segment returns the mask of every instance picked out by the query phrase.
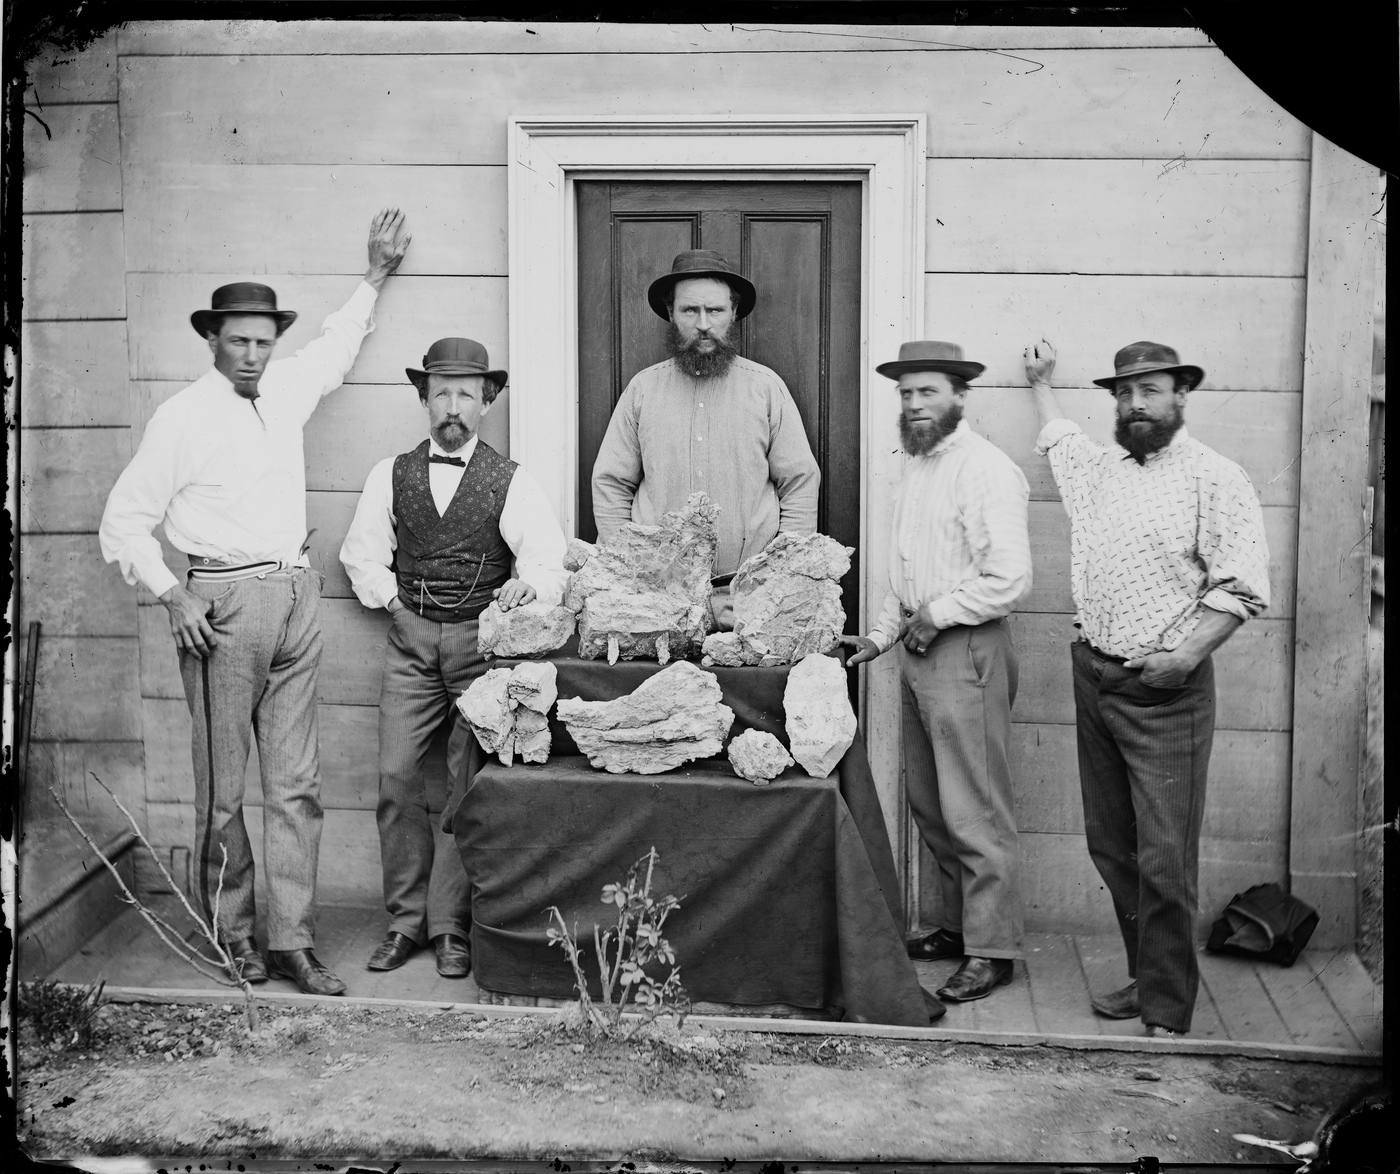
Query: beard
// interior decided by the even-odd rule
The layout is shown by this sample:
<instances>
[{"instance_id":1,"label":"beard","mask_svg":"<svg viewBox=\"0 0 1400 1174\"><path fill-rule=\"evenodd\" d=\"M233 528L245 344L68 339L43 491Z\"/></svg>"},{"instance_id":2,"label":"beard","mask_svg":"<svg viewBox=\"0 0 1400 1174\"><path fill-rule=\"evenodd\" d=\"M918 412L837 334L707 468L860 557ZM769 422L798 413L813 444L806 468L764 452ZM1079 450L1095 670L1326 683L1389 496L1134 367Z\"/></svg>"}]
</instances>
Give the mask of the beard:
<instances>
[{"instance_id":1,"label":"beard","mask_svg":"<svg viewBox=\"0 0 1400 1174\"><path fill-rule=\"evenodd\" d=\"M723 336L711 336L715 348L707 354L698 350L697 345L701 340L699 335L685 342L674 322L669 322L667 328L666 343L668 351L682 371L698 380L722 377L726 374L738 352L732 340L733 327Z\"/></svg>"},{"instance_id":2,"label":"beard","mask_svg":"<svg viewBox=\"0 0 1400 1174\"><path fill-rule=\"evenodd\" d=\"M1140 465L1145 462L1146 456L1165 448L1184 423L1184 409L1177 403L1170 415L1162 419L1152 420L1141 417L1118 418L1115 426L1115 439Z\"/></svg>"},{"instance_id":3,"label":"beard","mask_svg":"<svg viewBox=\"0 0 1400 1174\"><path fill-rule=\"evenodd\" d=\"M449 420L436 425L431 429L432 437L441 448L449 454L457 451L466 445L470 440L473 434L461 421Z\"/></svg>"},{"instance_id":4,"label":"beard","mask_svg":"<svg viewBox=\"0 0 1400 1174\"><path fill-rule=\"evenodd\" d=\"M259 378L236 380L232 381L235 392L244 398L254 400L259 397L259 390L260 376Z\"/></svg>"},{"instance_id":5,"label":"beard","mask_svg":"<svg viewBox=\"0 0 1400 1174\"><path fill-rule=\"evenodd\" d=\"M928 454L955 430L963 417L963 404L953 402L938 419L914 424L901 412L899 419L899 428L902 445L908 454L916 457Z\"/></svg>"}]
</instances>

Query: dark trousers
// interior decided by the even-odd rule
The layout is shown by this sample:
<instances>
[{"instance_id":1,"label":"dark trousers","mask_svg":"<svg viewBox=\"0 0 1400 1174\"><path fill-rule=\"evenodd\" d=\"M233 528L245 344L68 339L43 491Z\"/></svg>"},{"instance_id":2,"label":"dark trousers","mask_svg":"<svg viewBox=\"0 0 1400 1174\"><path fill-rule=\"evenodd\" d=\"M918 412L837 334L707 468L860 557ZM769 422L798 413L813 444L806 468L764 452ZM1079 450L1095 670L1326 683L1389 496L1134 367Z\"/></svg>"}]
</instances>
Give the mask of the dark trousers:
<instances>
[{"instance_id":1,"label":"dark trousers","mask_svg":"<svg viewBox=\"0 0 1400 1174\"><path fill-rule=\"evenodd\" d=\"M1018 685L1018 661L1005 619L974 626L955 626L939 632L922 657L899 648L902 679L902 739L907 793L915 821L939 868L940 927L963 935L967 955L1007 959L1021 957L1022 905L1019 893L1019 849L1008 760L1011 709Z\"/></svg>"},{"instance_id":2,"label":"dark trousers","mask_svg":"<svg viewBox=\"0 0 1400 1174\"><path fill-rule=\"evenodd\" d=\"M1178 689L1161 689L1141 683L1141 671L1098 653L1082 640L1072 644L1079 763L1088 851L1110 894L1125 945L1130 976L1137 979L1142 1021L1177 1031L1189 1031L1200 978L1194 949L1199 845L1214 727L1215 697L1213 661L1207 656Z\"/></svg>"},{"instance_id":3,"label":"dark trousers","mask_svg":"<svg viewBox=\"0 0 1400 1174\"><path fill-rule=\"evenodd\" d=\"M448 745L448 790L483 759L468 724L455 707L455 699L488 667L477 646L478 622L442 623L426 620L405 607L395 614L387 640L379 722L380 789L377 813L386 908L391 916L390 931L406 935L419 944L445 933L470 938L471 902L468 880L452 834L440 829L440 816L448 796L440 787L429 788L423 767L433 736L450 712L452 723Z\"/></svg>"},{"instance_id":4,"label":"dark trousers","mask_svg":"<svg viewBox=\"0 0 1400 1174\"><path fill-rule=\"evenodd\" d=\"M243 815L244 782L253 737L257 739L263 794L263 863L266 885L266 945L279 952L314 946L314 896L323 813L320 801L316 684L322 649L319 616L321 573L301 568L227 583L190 579L188 590L213 605L207 617L218 644L206 659L189 652L180 654L181 675L192 719L192 752L195 787L194 890L206 917L212 924L217 904L218 937L229 942L255 935L254 859Z\"/></svg>"}]
</instances>

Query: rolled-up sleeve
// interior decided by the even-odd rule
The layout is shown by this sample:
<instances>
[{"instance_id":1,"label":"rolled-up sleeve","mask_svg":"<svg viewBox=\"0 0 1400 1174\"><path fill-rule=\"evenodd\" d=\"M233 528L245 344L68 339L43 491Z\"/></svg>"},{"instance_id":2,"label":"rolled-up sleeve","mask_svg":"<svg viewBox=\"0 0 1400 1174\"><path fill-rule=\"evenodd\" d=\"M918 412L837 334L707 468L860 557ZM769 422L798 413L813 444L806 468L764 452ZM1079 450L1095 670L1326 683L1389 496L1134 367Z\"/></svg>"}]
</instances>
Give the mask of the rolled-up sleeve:
<instances>
[{"instance_id":1,"label":"rolled-up sleeve","mask_svg":"<svg viewBox=\"0 0 1400 1174\"><path fill-rule=\"evenodd\" d=\"M1202 605L1246 620L1261 615L1270 604L1269 553L1259 500L1246 474L1236 466L1223 474L1202 503L1203 513L1198 551L1207 573L1206 589L1201 597Z\"/></svg>"}]
</instances>

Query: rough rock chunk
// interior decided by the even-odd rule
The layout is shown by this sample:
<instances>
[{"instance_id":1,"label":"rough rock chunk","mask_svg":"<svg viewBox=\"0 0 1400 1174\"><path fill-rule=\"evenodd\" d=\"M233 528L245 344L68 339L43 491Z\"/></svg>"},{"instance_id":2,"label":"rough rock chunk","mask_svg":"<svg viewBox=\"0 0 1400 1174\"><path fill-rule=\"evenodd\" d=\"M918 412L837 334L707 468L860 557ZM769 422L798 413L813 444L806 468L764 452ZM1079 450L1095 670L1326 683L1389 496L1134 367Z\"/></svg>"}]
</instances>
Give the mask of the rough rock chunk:
<instances>
[{"instance_id":1,"label":"rough rock chunk","mask_svg":"<svg viewBox=\"0 0 1400 1174\"><path fill-rule=\"evenodd\" d=\"M514 667L507 685L507 695L512 707L521 707L546 715L557 699L557 667L553 662L524 662Z\"/></svg>"},{"instance_id":2,"label":"rough rock chunk","mask_svg":"<svg viewBox=\"0 0 1400 1174\"><path fill-rule=\"evenodd\" d=\"M705 638L702 648L703 654L701 664L707 666L716 665L728 667L737 667L745 664L742 644L739 636L732 631L713 633Z\"/></svg>"},{"instance_id":3,"label":"rough rock chunk","mask_svg":"<svg viewBox=\"0 0 1400 1174\"><path fill-rule=\"evenodd\" d=\"M721 689L714 675L682 660L651 676L630 694L611 701L593 702L565 698L558 702L557 713L576 744L593 766L614 773L630 772L652 774L672 770L686 762L719 754L734 718L733 710L721 703Z\"/></svg>"},{"instance_id":4,"label":"rough rock chunk","mask_svg":"<svg viewBox=\"0 0 1400 1174\"><path fill-rule=\"evenodd\" d=\"M854 740L857 722L848 697L846 675L838 659L820 654L809 654L790 669L784 693L786 728L791 754L811 777L824 778L830 774Z\"/></svg>"},{"instance_id":5,"label":"rough rock chunk","mask_svg":"<svg viewBox=\"0 0 1400 1174\"><path fill-rule=\"evenodd\" d=\"M813 653L826 653L835 648L846 621L841 601L840 579L848 572L853 551L825 535L814 534L803 537L781 532L760 553L743 563L732 582L735 635L739 644L739 660L713 658L717 664L792 664ZM732 658L735 653L726 645L725 655Z\"/></svg>"},{"instance_id":6,"label":"rough rock chunk","mask_svg":"<svg viewBox=\"0 0 1400 1174\"><path fill-rule=\"evenodd\" d=\"M502 657L519 657L540 655L562 647L574 632L575 614L566 608L535 601L503 611L494 601L481 612L477 644L484 655Z\"/></svg>"},{"instance_id":7,"label":"rough rock chunk","mask_svg":"<svg viewBox=\"0 0 1400 1174\"><path fill-rule=\"evenodd\" d=\"M571 572L579 571L596 551L596 545L577 538L569 538L564 561L564 568Z\"/></svg>"},{"instance_id":8,"label":"rough rock chunk","mask_svg":"<svg viewBox=\"0 0 1400 1174\"><path fill-rule=\"evenodd\" d=\"M740 734L729 743L727 754L731 765L737 775L758 785L766 784L793 764L793 759L775 736L770 733L749 729Z\"/></svg>"},{"instance_id":9,"label":"rough rock chunk","mask_svg":"<svg viewBox=\"0 0 1400 1174\"><path fill-rule=\"evenodd\" d=\"M543 763L547 761L551 747L551 740L546 713L522 707L515 713L514 748L526 763Z\"/></svg>"},{"instance_id":10,"label":"rough rock chunk","mask_svg":"<svg viewBox=\"0 0 1400 1174\"><path fill-rule=\"evenodd\" d=\"M551 663L530 662L518 665L514 669L494 668L475 680L455 702L485 752L496 754L503 765L510 767L515 753L520 753L526 762L547 762L551 744L547 715L557 696L557 667Z\"/></svg>"},{"instance_id":11,"label":"rough rock chunk","mask_svg":"<svg viewBox=\"0 0 1400 1174\"><path fill-rule=\"evenodd\" d=\"M508 685L513 672L509 669L499 668L490 670L475 680L457 699L457 707L468 722L479 743L488 754L505 752L510 743L515 720L508 696Z\"/></svg>"},{"instance_id":12,"label":"rough rock chunk","mask_svg":"<svg viewBox=\"0 0 1400 1174\"><path fill-rule=\"evenodd\" d=\"M564 605L579 615L579 656L594 659L608 654L609 660L638 658L679 659L693 654L714 626L709 604L711 574L717 543L714 521L718 511L703 493L692 494L684 508L665 515L658 527L629 523L599 545L570 579Z\"/></svg>"}]
</instances>

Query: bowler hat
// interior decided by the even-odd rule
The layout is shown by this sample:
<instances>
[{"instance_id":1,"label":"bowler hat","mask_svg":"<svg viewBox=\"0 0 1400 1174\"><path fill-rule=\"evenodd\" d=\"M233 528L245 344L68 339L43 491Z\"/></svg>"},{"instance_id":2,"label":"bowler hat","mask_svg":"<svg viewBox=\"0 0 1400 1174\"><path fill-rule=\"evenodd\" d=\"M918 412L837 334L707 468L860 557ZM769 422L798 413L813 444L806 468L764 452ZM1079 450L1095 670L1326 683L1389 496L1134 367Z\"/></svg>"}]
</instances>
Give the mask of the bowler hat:
<instances>
[{"instance_id":1,"label":"bowler hat","mask_svg":"<svg viewBox=\"0 0 1400 1174\"><path fill-rule=\"evenodd\" d=\"M734 269L720 253L710 250L699 249L681 252L673 260L671 272L654 280L648 288L648 301L655 313L662 318L669 320L670 316L665 297L680 280L709 277L724 281L738 288L738 301L734 316L741 320L752 311L756 302L756 290L753 284Z\"/></svg>"},{"instance_id":2,"label":"bowler hat","mask_svg":"<svg viewBox=\"0 0 1400 1174\"><path fill-rule=\"evenodd\" d=\"M1191 382L1188 390L1194 390L1204 379L1204 370L1198 366L1181 364L1177 352L1171 347L1148 341L1139 341L1120 349L1115 356L1115 376L1092 380L1095 384L1113 392L1117 380L1136 375L1157 372L1183 372Z\"/></svg>"},{"instance_id":3,"label":"bowler hat","mask_svg":"<svg viewBox=\"0 0 1400 1174\"><path fill-rule=\"evenodd\" d=\"M891 379L897 379L905 373L917 371L931 371L947 373L966 381L974 379L986 369L984 364L964 360L961 346L948 342L924 340L901 343L898 360L877 365L877 372Z\"/></svg>"},{"instance_id":4,"label":"bowler hat","mask_svg":"<svg viewBox=\"0 0 1400 1174\"><path fill-rule=\"evenodd\" d=\"M217 329L223 316L231 314L266 314L276 319L278 336L287 330L297 317L296 311L278 310L275 292L266 285L250 282L240 282L222 286L215 290L211 298L211 309L194 311L190 318L193 327L202 337Z\"/></svg>"},{"instance_id":5,"label":"bowler hat","mask_svg":"<svg viewBox=\"0 0 1400 1174\"><path fill-rule=\"evenodd\" d=\"M506 370L490 370L487 350L482 344L469 338L452 337L436 340L422 358L422 369L405 368L406 374L420 391L426 390L428 374L457 375L482 375L492 379L501 387L505 386L508 376Z\"/></svg>"}]
</instances>

